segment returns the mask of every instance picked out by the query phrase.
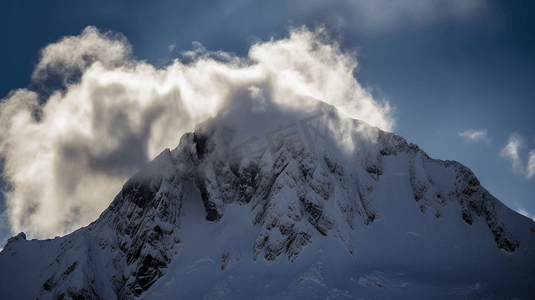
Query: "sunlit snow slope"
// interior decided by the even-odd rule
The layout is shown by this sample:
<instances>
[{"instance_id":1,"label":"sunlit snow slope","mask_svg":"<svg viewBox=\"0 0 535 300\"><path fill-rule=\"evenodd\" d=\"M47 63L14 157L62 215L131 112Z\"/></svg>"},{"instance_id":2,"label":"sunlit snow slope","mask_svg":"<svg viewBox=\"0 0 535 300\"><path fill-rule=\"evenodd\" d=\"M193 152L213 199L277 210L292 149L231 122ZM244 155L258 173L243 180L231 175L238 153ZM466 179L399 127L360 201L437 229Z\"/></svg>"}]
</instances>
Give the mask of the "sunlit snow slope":
<instances>
[{"instance_id":1,"label":"sunlit snow slope","mask_svg":"<svg viewBox=\"0 0 535 300\"><path fill-rule=\"evenodd\" d=\"M95 222L64 237L48 240L26 240L24 233L11 239L0 254L0 299L286 299L397 299L533 298L535 294L535 223L508 208L487 192L468 168L456 162L431 159L420 149L402 138L341 114L332 107L312 99L296 107L284 107L279 105L230 107L215 118L199 125L194 133L184 135L176 149L164 151L129 180L110 205Z\"/></svg>"}]
</instances>

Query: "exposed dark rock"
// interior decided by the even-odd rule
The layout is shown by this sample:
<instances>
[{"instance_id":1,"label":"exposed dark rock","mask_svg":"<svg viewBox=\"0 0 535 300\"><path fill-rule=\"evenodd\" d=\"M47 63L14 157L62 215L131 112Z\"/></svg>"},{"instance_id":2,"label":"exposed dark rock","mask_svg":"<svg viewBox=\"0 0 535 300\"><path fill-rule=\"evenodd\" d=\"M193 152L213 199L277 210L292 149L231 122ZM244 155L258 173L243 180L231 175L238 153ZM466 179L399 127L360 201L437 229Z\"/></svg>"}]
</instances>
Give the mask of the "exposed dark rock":
<instances>
[{"instance_id":1,"label":"exposed dark rock","mask_svg":"<svg viewBox=\"0 0 535 300\"><path fill-rule=\"evenodd\" d=\"M222 257L221 270L225 270L227 267L229 263L230 257L230 253L228 249L222 253Z\"/></svg>"}]
</instances>

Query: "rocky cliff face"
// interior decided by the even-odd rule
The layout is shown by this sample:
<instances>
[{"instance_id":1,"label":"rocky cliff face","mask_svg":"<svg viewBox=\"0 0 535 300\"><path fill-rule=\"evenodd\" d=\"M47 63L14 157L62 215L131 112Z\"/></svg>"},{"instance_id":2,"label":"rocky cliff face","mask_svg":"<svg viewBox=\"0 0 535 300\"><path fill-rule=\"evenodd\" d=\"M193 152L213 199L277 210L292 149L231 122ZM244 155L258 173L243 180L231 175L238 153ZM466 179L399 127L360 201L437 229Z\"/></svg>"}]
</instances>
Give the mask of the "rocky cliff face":
<instances>
[{"instance_id":1,"label":"rocky cliff face","mask_svg":"<svg viewBox=\"0 0 535 300\"><path fill-rule=\"evenodd\" d=\"M359 236L354 232L373 226L378 222L393 222L374 202L375 189L393 189L392 197L396 198L395 186L390 187L384 178L386 166L397 164L404 166L399 176L407 176L406 187L412 191L413 199L402 204L406 206L416 205L423 215L431 215L438 220L443 218L448 207L459 207L458 212L445 223L461 220L470 228L477 217L484 219L497 248L513 253L522 246L522 241L512 233L500 218L497 209L498 201L484 189L471 171L460 163L432 159L415 145L407 143L404 138L352 120L359 129L364 126L373 140L349 155L336 151L335 141L326 137L328 126L324 128L325 135L320 141L328 145L311 148L308 143L282 138L248 156L239 155L230 147L221 146L221 137L227 134L228 128L221 126L206 126L195 132L183 136L178 147L174 151L165 150L127 182L110 205L95 222L57 241L38 241L37 253L58 253L55 257L44 257L46 267L35 280L39 283L39 289L33 293L43 299L132 299L142 295L170 270L170 263L181 255L183 231L194 231L196 228L184 228L181 223L184 204L202 200L205 220L217 224L224 218L229 207L238 206L246 208L250 229L254 231L254 239L248 242L253 260L264 260L271 263L281 259L292 262L298 259L304 248L329 236L339 240L351 256L358 257ZM21 235L9 241L2 253L1 260L14 260L28 241ZM228 247L220 248L220 270L224 270L232 263L238 262L243 254ZM185 192L188 186L194 186L200 196L196 198ZM334 122L341 122L340 117L334 116Z\"/></svg>"}]
</instances>

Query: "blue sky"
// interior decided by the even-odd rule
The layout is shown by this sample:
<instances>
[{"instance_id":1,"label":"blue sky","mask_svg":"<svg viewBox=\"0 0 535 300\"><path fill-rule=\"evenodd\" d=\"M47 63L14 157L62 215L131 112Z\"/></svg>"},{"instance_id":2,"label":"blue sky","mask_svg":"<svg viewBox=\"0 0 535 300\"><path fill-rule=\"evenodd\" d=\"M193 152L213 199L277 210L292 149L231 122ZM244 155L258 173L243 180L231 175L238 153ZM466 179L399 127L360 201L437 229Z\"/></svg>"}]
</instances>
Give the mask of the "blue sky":
<instances>
[{"instance_id":1,"label":"blue sky","mask_svg":"<svg viewBox=\"0 0 535 300\"><path fill-rule=\"evenodd\" d=\"M192 42L198 40L207 50L222 50L244 56L255 41L286 37L290 26L308 25L309 29L324 24L334 37L340 37L342 50L357 52L358 67L355 76L361 84L371 90L376 99L387 99L395 108L395 133L418 145L434 158L457 160L470 168L491 193L511 208L535 217L535 177L528 164L531 151L535 150L535 52L534 23L535 5L530 1L440 1L328 1L238 1L89 1L3 1L0 5L1 38L3 46L0 50L0 97L4 97L12 90L26 87L40 89L31 83L31 75L39 60L39 50L65 36L78 35L89 25L123 34L133 47L134 56L156 66L163 66L182 52L193 49ZM4 215L0 231L0 241L10 236ZM4 208L5 200L0 198L0 208Z\"/></svg>"}]
</instances>

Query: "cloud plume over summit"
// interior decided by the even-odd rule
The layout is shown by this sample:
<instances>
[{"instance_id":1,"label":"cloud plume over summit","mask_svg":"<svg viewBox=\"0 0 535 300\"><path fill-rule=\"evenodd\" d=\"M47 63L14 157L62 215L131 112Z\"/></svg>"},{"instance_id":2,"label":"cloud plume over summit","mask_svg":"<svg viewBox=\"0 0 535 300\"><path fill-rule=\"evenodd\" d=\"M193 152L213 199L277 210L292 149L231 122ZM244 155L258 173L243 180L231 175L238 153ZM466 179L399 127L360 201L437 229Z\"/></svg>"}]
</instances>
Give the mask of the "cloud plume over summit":
<instances>
[{"instance_id":1,"label":"cloud plume over summit","mask_svg":"<svg viewBox=\"0 0 535 300\"><path fill-rule=\"evenodd\" d=\"M351 117L360 119L386 130L394 129L393 110L386 101L378 101L358 83L354 76L357 65L354 53L345 53L323 28L311 31L303 27L291 29L287 38L257 43L251 46L247 58L220 51L212 53L196 43L194 50L183 52L183 59L174 61L162 69L134 58L132 48L124 36L88 27L78 36L64 38L44 48L32 78L31 86L44 86L45 93L37 89L21 89L11 92L0 104L0 156L4 163L3 178L10 184L6 194L9 219L12 232L25 231L33 237L48 237L66 233L95 219L110 202L126 179L144 163L154 157L165 148L174 148L183 134L194 129L195 125L215 115L234 101L253 101L260 93L271 101L283 105L291 105L301 96L314 97L335 106ZM243 94L251 95L249 100Z\"/></svg>"}]
</instances>

